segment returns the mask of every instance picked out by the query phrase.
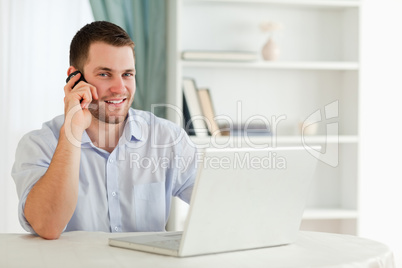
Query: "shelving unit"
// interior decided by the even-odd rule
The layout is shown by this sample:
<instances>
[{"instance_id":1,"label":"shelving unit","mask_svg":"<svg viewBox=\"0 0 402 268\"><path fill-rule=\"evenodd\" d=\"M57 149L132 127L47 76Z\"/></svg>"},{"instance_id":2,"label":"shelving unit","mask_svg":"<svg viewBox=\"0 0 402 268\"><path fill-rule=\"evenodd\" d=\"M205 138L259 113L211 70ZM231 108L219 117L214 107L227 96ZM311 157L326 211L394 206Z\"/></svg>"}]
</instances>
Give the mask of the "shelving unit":
<instances>
[{"instance_id":1,"label":"shelving unit","mask_svg":"<svg viewBox=\"0 0 402 268\"><path fill-rule=\"evenodd\" d=\"M280 1L276 0L252 0L248 1L242 0L202 0L200 1L207 2L212 2L241 3L254 4L259 3L275 5L288 5L300 7L304 6L323 7L338 7L342 8L349 7L359 7L361 2L354 0L284 0ZM186 0L189 2L191 1L195 2L200 0Z\"/></svg>"},{"instance_id":2,"label":"shelving unit","mask_svg":"<svg viewBox=\"0 0 402 268\"><path fill-rule=\"evenodd\" d=\"M298 145L302 143L301 142L302 136L288 136L272 137L250 136L246 139L241 137L225 136L221 136L219 137L192 137L192 141L200 147L207 146L211 146L211 143L222 144L226 144L241 147L247 146L247 140L248 140L257 145L268 145L273 143L282 144L294 144ZM303 138L307 144L320 144L324 143L331 144L335 144L339 143L344 144L356 144L358 141L358 137L350 135L351 136L320 136L307 136L303 137Z\"/></svg>"},{"instance_id":3,"label":"shelving unit","mask_svg":"<svg viewBox=\"0 0 402 268\"><path fill-rule=\"evenodd\" d=\"M356 234L359 215L357 196L359 181L357 172L359 137L358 133L359 73L359 17L361 2L354 0L202 0L169 0L168 47L169 54L168 101L175 109L168 110L169 119L182 125L182 95L181 82L183 77L192 77L199 87L209 88L218 117L232 118L234 123L243 123L257 116L265 118L277 128L272 137L191 137L200 148L225 146L233 148L251 146L322 145L322 154L330 154L337 160L335 166L319 161L301 229ZM259 23L268 20L282 23L284 27L274 38L281 49L280 59L276 61L265 61L261 58L254 62L190 61L181 59L181 53L187 50L260 51L269 36L259 31ZM314 135L301 135L300 125L313 114L322 116ZM170 229L181 229L186 213L186 207L178 202L172 212L174 216L170 224ZM335 116L327 116L329 106L336 109Z\"/></svg>"},{"instance_id":4,"label":"shelving unit","mask_svg":"<svg viewBox=\"0 0 402 268\"><path fill-rule=\"evenodd\" d=\"M244 63L240 62L216 62L194 61L184 61L181 63L183 68L233 68L256 69L269 69L276 70L274 69L293 70L335 70L344 71L353 70L357 70L360 68L356 62L261 62L263 61L257 62Z\"/></svg>"}]
</instances>

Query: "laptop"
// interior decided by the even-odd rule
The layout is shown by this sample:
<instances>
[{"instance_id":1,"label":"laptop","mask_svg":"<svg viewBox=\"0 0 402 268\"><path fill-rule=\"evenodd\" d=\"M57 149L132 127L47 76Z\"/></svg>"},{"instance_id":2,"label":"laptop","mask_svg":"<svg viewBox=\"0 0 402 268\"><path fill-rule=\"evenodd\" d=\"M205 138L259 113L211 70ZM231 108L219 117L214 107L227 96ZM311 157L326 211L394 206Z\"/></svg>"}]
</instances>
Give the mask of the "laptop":
<instances>
[{"instance_id":1,"label":"laptop","mask_svg":"<svg viewBox=\"0 0 402 268\"><path fill-rule=\"evenodd\" d=\"M203 153L202 161L198 163L198 171L183 232L173 232L151 233L119 238L109 238L109 245L117 247L180 257L226 252L276 246L289 244L295 241L298 233L310 185L315 172L317 160L302 147L278 147L261 149L240 148L230 149L206 149Z\"/></svg>"}]
</instances>

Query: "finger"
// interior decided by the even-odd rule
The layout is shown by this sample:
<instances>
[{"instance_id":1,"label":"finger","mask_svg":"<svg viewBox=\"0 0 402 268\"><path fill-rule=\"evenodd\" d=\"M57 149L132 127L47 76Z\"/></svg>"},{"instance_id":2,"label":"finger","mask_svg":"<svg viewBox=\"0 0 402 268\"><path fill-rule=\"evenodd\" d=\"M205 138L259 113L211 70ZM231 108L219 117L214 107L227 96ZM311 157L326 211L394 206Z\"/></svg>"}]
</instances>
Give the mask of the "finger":
<instances>
[{"instance_id":1,"label":"finger","mask_svg":"<svg viewBox=\"0 0 402 268\"><path fill-rule=\"evenodd\" d=\"M89 105L92 101L92 95L90 91L86 88L83 88L83 90L79 92L76 93L80 95L82 101L81 102L81 106L83 109L88 107Z\"/></svg>"},{"instance_id":2,"label":"finger","mask_svg":"<svg viewBox=\"0 0 402 268\"><path fill-rule=\"evenodd\" d=\"M64 88L66 94L66 90L67 92L71 91L74 85L79 79L81 77L81 73L78 73L72 77L67 83Z\"/></svg>"},{"instance_id":3,"label":"finger","mask_svg":"<svg viewBox=\"0 0 402 268\"><path fill-rule=\"evenodd\" d=\"M92 85L88 85L90 86L90 89L92 94L92 98L96 100L99 98L98 95L96 87Z\"/></svg>"},{"instance_id":4,"label":"finger","mask_svg":"<svg viewBox=\"0 0 402 268\"><path fill-rule=\"evenodd\" d=\"M80 104L81 108L85 108L83 107L88 103L92 102L92 95L88 85L86 84L81 84L81 82L75 87L67 94L66 95L65 100L67 97L69 101L72 100L78 101Z\"/></svg>"}]
</instances>

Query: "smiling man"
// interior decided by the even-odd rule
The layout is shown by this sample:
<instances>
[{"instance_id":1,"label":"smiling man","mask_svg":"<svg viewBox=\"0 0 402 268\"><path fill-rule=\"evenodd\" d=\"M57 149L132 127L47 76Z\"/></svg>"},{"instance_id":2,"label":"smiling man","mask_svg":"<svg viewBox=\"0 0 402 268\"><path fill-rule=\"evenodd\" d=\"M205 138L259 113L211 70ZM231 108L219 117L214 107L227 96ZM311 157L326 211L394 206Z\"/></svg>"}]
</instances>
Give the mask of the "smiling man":
<instances>
[{"instance_id":1,"label":"smiling man","mask_svg":"<svg viewBox=\"0 0 402 268\"><path fill-rule=\"evenodd\" d=\"M56 239L65 231L83 230L88 231L121 232L140 231L163 231L169 215L172 197L177 196L189 203L196 173L196 149L181 128L169 121L156 117L151 113L130 108L133 101L136 88L134 43L123 29L109 22L94 22L83 27L73 38L70 48L70 66L66 74L70 77L64 89L64 114L44 124L42 129L33 131L25 135L19 143L12 172L19 197L19 220L24 229L47 239ZM132 155L141 156L141 161L134 164L130 161ZM163 165L157 166L161 159L167 160Z\"/></svg>"}]
</instances>

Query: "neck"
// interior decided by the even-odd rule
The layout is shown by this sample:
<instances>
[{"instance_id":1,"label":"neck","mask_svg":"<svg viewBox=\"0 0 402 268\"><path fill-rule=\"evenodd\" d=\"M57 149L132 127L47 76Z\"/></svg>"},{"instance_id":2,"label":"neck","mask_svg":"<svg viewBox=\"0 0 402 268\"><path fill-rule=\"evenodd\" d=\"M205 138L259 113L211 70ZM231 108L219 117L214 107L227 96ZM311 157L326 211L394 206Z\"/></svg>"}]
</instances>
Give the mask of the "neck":
<instances>
[{"instance_id":1,"label":"neck","mask_svg":"<svg viewBox=\"0 0 402 268\"><path fill-rule=\"evenodd\" d=\"M94 145L111 153L117 145L122 134L124 129L125 124L125 120L119 123L115 124L106 123L98 120L92 116L92 121L90 127L86 131L91 140Z\"/></svg>"}]
</instances>

